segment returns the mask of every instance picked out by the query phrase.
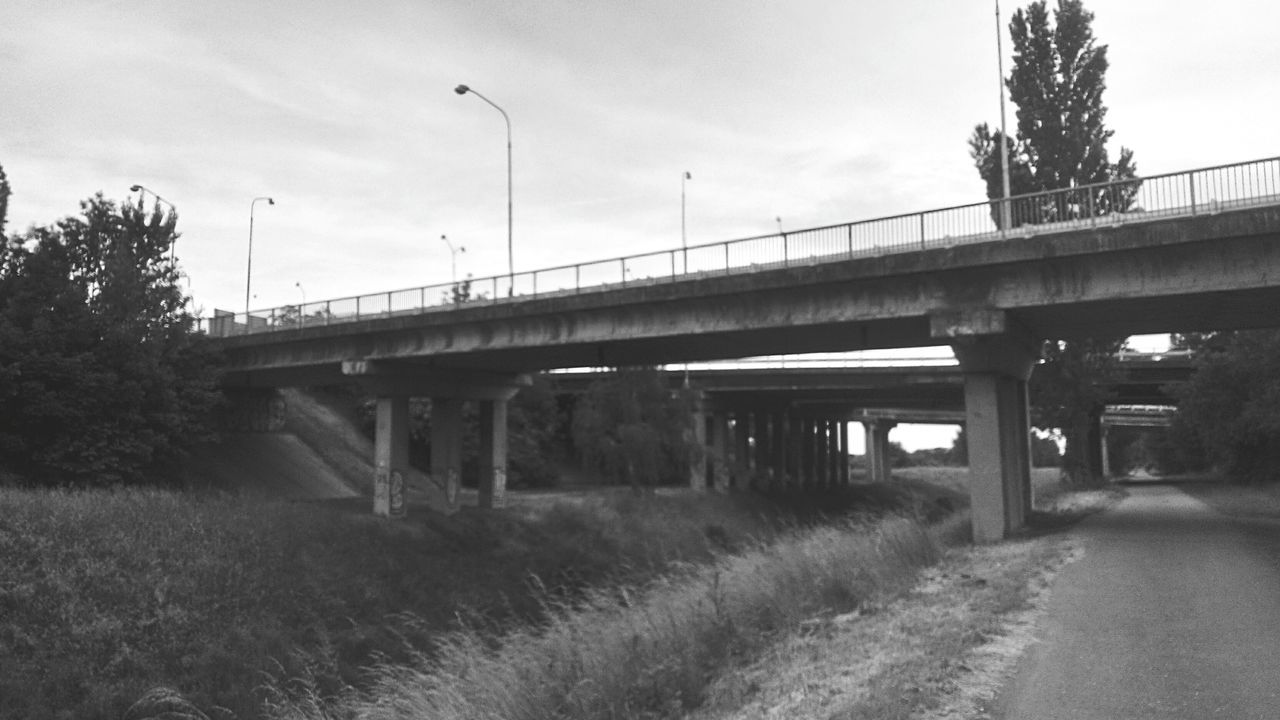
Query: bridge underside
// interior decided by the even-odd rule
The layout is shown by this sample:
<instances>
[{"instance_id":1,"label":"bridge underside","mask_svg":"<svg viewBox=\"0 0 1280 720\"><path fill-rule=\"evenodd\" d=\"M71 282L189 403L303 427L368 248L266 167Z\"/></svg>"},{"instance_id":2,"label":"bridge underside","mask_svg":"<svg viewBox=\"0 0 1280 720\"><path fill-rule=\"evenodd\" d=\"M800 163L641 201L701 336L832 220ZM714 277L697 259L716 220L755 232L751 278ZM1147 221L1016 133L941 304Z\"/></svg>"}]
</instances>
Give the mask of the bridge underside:
<instances>
[{"instance_id":1,"label":"bridge underside","mask_svg":"<svg viewBox=\"0 0 1280 720\"><path fill-rule=\"evenodd\" d=\"M1014 240L684 280L510 303L496 304L222 339L229 365L225 385L246 387L343 381L343 361L375 361L394 375L433 377L461 372L511 379L531 370L572 367L640 365L789 353L952 345L960 358L972 469L975 535L981 540L995 540L1023 525L1029 504L1026 387L1037 339L1275 326L1280 292L1280 208L1265 207L1206 216L1077 230Z\"/></svg>"}]
</instances>

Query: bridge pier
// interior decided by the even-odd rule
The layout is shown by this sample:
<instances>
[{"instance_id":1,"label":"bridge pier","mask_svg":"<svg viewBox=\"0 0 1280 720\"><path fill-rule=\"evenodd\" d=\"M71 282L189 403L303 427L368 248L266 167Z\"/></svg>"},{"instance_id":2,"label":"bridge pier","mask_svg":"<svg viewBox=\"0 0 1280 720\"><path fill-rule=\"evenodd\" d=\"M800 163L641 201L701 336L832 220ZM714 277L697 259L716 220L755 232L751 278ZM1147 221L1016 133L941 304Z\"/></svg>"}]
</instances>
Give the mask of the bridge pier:
<instances>
[{"instance_id":1,"label":"bridge pier","mask_svg":"<svg viewBox=\"0 0 1280 720\"><path fill-rule=\"evenodd\" d=\"M712 467L711 474L712 489L717 492L727 492L730 488L731 477L730 456L730 439L732 431L730 425L730 416L722 410L718 410L712 414L709 432L709 439L710 455Z\"/></svg>"},{"instance_id":2,"label":"bridge pier","mask_svg":"<svg viewBox=\"0 0 1280 720\"><path fill-rule=\"evenodd\" d=\"M1030 430L1027 383L1038 356L1035 342L1028 336L1006 334L963 338L955 340L953 347L964 375L966 420L972 524L974 540L981 543L996 542L1025 526L1032 504L1029 434Z\"/></svg>"},{"instance_id":3,"label":"bridge pier","mask_svg":"<svg viewBox=\"0 0 1280 720\"><path fill-rule=\"evenodd\" d=\"M480 436L479 460L480 470L478 496L478 506L487 509L505 507L507 475L508 435L508 401L504 399L481 400L479 404Z\"/></svg>"},{"instance_id":4,"label":"bridge pier","mask_svg":"<svg viewBox=\"0 0 1280 720\"><path fill-rule=\"evenodd\" d=\"M889 433L897 425L892 421L875 419L863 419L865 436L867 473L869 481L879 483L887 483L891 481L891 465L889 447Z\"/></svg>"},{"instance_id":5,"label":"bridge pier","mask_svg":"<svg viewBox=\"0 0 1280 720\"><path fill-rule=\"evenodd\" d=\"M403 517L405 513L405 482L409 469L409 424L408 395L378 396L376 402L374 465L375 469L373 514L385 517Z\"/></svg>"},{"instance_id":6,"label":"bridge pier","mask_svg":"<svg viewBox=\"0 0 1280 720\"><path fill-rule=\"evenodd\" d=\"M408 402L411 397L431 398L431 458L430 477L435 488L431 502L435 509L448 513L458 510L461 483L463 429L463 401L472 400L480 403L480 464L479 505L486 508L501 507L505 499L508 443L507 428L507 403L521 388L530 384L529 376L426 367L417 364L390 361L357 360L342 362L343 375L356 381L368 392L376 397L374 514L400 518L404 513L405 484L410 472L408 452L409 424Z\"/></svg>"},{"instance_id":7,"label":"bridge pier","mask_svg":"<svg viewBox=\"0 0 1280 720\"><path fill-rule=\"evenodd\" d=\"M842 488L850 486L850 466L849 459L850 453L848 429L848 423L845 419L838 422L838 434L840 447L839 468L839 482Z\"/></svg>"}]
</instances>

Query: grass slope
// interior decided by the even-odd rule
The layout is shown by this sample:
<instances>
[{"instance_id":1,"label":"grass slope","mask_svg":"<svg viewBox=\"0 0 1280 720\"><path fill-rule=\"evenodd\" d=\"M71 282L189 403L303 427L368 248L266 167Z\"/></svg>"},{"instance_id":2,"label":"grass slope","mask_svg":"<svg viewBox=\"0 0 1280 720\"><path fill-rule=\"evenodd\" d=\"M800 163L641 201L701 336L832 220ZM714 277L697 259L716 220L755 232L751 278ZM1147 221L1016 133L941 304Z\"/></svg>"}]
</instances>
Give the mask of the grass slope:
<instances>
[{"instance_id":1,"label":"grass slope","mask_svg":"<svg viewBox=\"0 0 1280 720\"><path fill-rule=\"evenodd\" d=\"M368 683L365 673L376 659L405 663L463 620L490 635L545 618L549 601L581 599L587 586L645 582L676 562L707 562L718 552L759 542L823 507L837 511L868 498L847 494L786 509L754 497L625 496L570 506L540 502L536 511L417 513L397 523L370 517L364 500L308 503L266 502L227 496L195 496L148 490L76 492L0 489L0 718L116 718L152 684L172 684L213 717L260 717L261 688L269 677L308 677L321 694Z\"/></svg>"}]
</instances>

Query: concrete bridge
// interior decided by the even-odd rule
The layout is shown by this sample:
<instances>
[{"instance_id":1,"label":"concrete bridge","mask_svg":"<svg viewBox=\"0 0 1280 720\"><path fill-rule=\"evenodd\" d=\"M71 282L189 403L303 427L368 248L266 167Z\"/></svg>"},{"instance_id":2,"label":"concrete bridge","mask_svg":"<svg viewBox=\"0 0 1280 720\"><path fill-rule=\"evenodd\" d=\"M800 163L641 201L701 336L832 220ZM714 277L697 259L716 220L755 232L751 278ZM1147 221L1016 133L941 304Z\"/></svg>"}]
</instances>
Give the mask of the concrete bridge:
<instances>
[{"instance_id":1,"label":"concrete bridge","mask_svg":"<svg viewBox=\"0 0 1280 720\"><path fill-rule=\"evenodd\" d=\"M811 487L847 483L848 423L859 422L864 430L868 475L873 481L889 482L889 432L899 424L965 424L964 375L955 363L933 357L916 366L904 357L891 366L882 361L781 358L753 359L729 365L668 366L666 377L673 388L688 387L698 392L710 450L707 470L695 469L692 484L725 487L751 481L791 482ZM1164 391L1168 384L1188 380L1193 369L1187 352L1164 353L1123 353L1118 357L1119 374L1110 389L1115 398L1101 419L1102 458L1106 459L1105 434L1110 427L1167 426L1175 399ZM580 392L601 376L598 371L583 370L551 373L553 385L559 392Z\"/></svg>"},{"instance_id":2,"label":"concrete bridge","mask_svg":"<svg viewBox=\"0 0 1280 720\"><path fill-rule=\"evenodd\" d=\"M359 381L378 397L378 472L391 476L407 463L407 398L417 394L434 398L441 414L439 477L455 477L460 441L448 420L460 399L480 400L485 429L482 492L500 497L505 473L505 401L518 391L523 373L538 369L655 364L773 354L951 345L963 376L975 538L994 541L1023 525L1030 507L1027 386L1041 338L1263 327L1280 323L1273 310L1280 303L1280 157L1259 161L1010 199L1011 227L995 228L1003 202L991 202L476 281L493 289L465 303L440 303L432 287L327 301L240 316L222 314L207 325L227 359L225 386L246 388Z\"/></svg>"}]
</instances>

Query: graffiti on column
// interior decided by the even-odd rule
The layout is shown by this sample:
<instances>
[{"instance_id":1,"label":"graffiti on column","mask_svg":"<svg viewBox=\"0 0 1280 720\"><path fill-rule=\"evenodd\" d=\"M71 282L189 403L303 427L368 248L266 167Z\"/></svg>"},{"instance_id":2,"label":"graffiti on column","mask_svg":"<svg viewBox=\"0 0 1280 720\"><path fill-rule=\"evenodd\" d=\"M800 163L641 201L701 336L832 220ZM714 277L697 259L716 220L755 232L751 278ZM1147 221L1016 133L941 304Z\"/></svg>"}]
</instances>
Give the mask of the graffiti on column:
<instances>
[{"instance_id":1,"label":"graffiti on column","mask_svg":"<svg viewBox=\"0 0 1280 720\"><path fill-rule=\"evenodd\" d=\"M389 515L393 518L403 518L405 515L405 489L403 476L400 470L394 470L390 473L389 494Z\"/></svg>"},{"instance_id":2,"label":"graffiti on column","mask_svg":"<svg viewBox=\"0 0 1280 720\"><path fill-rule=\"evenodd\" d=\"M452 507L457 505L460 488L459 470L455 468L449 468L447 472L447 477L445 489L447 502Z\"/></svg>"},{"instance_id":3,"label":"graffiti on column","mask_svg":"<svg viewBox=\"0 0 1280 720\"><path fill-rule=\"evenodd\" d=\"M385 464L380 463L377 468L375 473L374 494L374 513L377 515L386 516L390 515L390 479L388 469Z\"/></svg>"},{"instance_id":4,"label":"graffiti on column","mask_svg":"<svg viewBox=\"0 0 1280 720\"><path fill-rule=\"evenodd\" d=\"M505 467L495 467L493 473L494 477L493 486L493 495L492 502L494 508L500 508L505 507L505 501L507 478L507 472Z\"/></svg>"}]
</instances>

